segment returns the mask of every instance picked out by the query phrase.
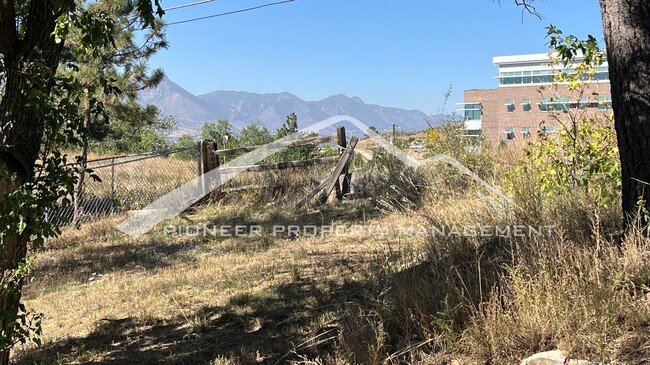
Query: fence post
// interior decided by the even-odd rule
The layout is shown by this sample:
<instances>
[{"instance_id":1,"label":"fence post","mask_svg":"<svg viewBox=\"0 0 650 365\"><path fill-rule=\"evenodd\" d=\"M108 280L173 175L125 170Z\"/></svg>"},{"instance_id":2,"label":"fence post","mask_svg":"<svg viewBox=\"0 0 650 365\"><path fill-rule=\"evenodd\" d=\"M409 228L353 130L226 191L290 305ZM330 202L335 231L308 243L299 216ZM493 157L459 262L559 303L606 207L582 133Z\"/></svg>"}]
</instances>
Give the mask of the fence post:
<instances>
[{"instance_id":1,"label":"fence post","mask_svg":"<svg viewBox=\"0 0 650 365\"><path fill-rule=\"evenodd\" d=\"M115 208L115 159L114 156L111 160L111 200L112 210L116 209Z\"/></svg>"},{"instance_id":2,"label":"fence post","mask_svg":"<svg viewBox=\"0 0 650 365\"><path fill-rule=\"evenodd\" d=\"M350 193L350 187L351 175L349 172L349 162L347 162L342 172L343 178L342 183L340 187L340 197L339 195L339 191L337 188L337 198L342 199L346 195ZM337 126L337 135L338 145L344 148L347 148L347 143L345 127L343 126ZM338 183L337 186L338 189Z\"/></svg>"},{"instance_id":3,"label":"fence post","mask_svg":"<svg viewBox=\"0 0 650 365\"><path fill-rule=\"evenodd\" d=\"M217 145L214 141L206 140L202 141L202 146L201 151L202 157L203 175L215 169L219 169L219 160L215 152L217 149ZM220 180L218 176L216 178L212 179L205 175L203 183L204 185L205 193L214 196L212 190L215 187L219 184Z\"/></svg>"},{"instance_id":4,"label":"fence post","mask_svg":"<svg viewBox=\"0 0 650 365\"><path fill-rule=\"evenodd\" d=\"M82 214L84 209L83 204L83 196L84 180L86 168L86 164L83 160L78 169L78 179L74 187L73 196L73 207L72 226L77 229L80 229L80 222Z\"/></svg>"},{"instance_id":5,"label":"fence post","mask_svg":"<svg viewBox=\"0 0 650 365\"><path fill-rule=\"evenodd\" d=\"M202 142L197 142L196 147L196 151L197 173L197 186L198 192L202 193L204 192L203 187L202 180Z\"/></svg>"}]
</instances>

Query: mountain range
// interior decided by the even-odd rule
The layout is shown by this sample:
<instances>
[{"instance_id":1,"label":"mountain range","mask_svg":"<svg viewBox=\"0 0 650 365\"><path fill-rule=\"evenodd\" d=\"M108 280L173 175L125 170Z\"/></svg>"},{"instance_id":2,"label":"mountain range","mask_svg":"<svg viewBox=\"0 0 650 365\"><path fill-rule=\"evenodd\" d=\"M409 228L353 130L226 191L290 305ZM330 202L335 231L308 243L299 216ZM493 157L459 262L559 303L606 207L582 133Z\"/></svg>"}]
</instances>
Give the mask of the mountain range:
<instances>
[{"instance_id":1,"label":"mountain range","mask_svg":"<svg viewBox=\"0 0 650 365\"><path fill-rule=\"evenodd\" d=\"M213 123L221 119L228 119L236 130L253 123L259 123L273 132L284 123L286 116L293 112L297 113L299 126L304 127L332 116L347 115L354 117L366 124L375 127L379 130L389 130L394 122L404 131L425 129L429 122L440 120L440 116L429 116L420 110L410 110L366 104L358 97L348 97L344 95L334 95L318 101L306 101L288 92L260 94L238 91L216 91L201 95L194 95L169 79L165 77L158 87L142 91L139 96L139 102L144 105L151 104L159 108L163 116L173 116L178 123L178 133L198 134L203 124L207 122Z\"/></svg>"}]
</instances>

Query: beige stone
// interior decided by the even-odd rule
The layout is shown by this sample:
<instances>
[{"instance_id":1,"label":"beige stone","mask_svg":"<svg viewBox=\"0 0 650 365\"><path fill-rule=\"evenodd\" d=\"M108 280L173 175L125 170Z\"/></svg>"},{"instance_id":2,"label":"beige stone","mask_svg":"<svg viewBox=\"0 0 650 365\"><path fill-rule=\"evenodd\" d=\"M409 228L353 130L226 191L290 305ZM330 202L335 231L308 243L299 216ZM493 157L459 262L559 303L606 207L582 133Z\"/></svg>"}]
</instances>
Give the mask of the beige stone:
<instances>
[{"instance_id":1,"label":"beige stone","mask_svg":"<svg viewBox=\"0 0 650 365\"><path fill-rule=\"evenodd\" d=\"M591 362L583 360L577 360L569 359L559 350L554 350L540 353L533 355L523 360L519 365L596 365L596 363Z\"/></svg>"},{"instance_id":2,"label":"beige stone","mask_svg":"<svg viewBox=\"0 0 650 365\"><path fill-rule=\"evenodd\" d=\"M566 356L559 350L555 350L553 351L549 351L536 354L529 357L521 361L520 365L564 365L567 360Z\"/></svg>"}]
</instances>

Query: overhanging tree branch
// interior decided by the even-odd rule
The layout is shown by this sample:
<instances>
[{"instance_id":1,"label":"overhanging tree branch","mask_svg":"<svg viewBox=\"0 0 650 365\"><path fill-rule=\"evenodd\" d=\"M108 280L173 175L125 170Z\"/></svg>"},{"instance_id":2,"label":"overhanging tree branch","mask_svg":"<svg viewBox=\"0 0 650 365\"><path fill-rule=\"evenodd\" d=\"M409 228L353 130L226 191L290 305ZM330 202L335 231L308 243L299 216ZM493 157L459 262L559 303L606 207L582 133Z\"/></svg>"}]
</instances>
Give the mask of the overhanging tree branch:
<instances>
[{"instance_id":1,"label":"overhanging tree branch","mask_svg":"<svg viewBox=\"0 0 650 365\"><path fill-rule=\"evenodd\" d=\"M544 18L543 17L537 10L535 6L533 4L535 0L513 0L515 5L521 7L522 9L522 21L523 23L523 18L526 13L528 13L540 19ZM499 4L503 3L504 0L496 0Z\"/></svg>"},{"instance_id":2,"label":"overhanging tree branch","mask_svg":"<svg viewBox=\"0 0 650 365\"><path fill-rule=\"evenodd\" d=\"M533 2L536 0L514 0L515 4L518 6L522 7L522 18L524 12L527 12L541 19L542 19L542 15L537 11L535 6L533 6Z\"/></svg>"}]
</instances>

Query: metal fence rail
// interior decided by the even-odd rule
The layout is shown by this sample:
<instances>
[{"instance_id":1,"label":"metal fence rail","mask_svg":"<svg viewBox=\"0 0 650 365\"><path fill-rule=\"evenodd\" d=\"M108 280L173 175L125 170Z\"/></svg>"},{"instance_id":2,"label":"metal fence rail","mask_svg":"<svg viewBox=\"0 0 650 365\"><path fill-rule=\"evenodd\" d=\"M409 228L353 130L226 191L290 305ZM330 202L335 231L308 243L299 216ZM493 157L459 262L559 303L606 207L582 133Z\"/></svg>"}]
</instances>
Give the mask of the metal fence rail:
<instances>
[{"instance_id":1,"label":"metal fence rail","mask_svg":"<svg viewBox=\"0 0 650 365\"><path fill-rule=\"evenodd\" d=\"M198 143L196 146L160 152L124 155L101 158L88 161L87 169L100 180L86 175L84 181L77 214L80 221L87 222L125 211L141 209L165 194L187 182L201 175L201 159ZM71 204L65 207L48 213L45 218L52 223L61 224L72 221L75 215L74 206Z\"/></svg>"}]
</instances>

